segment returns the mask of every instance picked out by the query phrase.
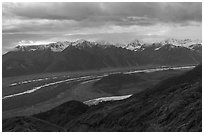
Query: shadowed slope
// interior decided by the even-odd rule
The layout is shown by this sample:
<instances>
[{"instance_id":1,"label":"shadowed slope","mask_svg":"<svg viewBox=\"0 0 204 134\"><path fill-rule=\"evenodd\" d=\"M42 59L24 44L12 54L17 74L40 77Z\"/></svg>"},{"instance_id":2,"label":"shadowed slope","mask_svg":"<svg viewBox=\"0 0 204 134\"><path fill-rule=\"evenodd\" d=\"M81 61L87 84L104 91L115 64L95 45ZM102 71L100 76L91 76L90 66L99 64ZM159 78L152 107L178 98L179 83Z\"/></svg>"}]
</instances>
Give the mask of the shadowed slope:
<instances>
[{"instance_id":1,"label":"shadowed slope","mask_svg":"<svg viewBox=\"0 0 204 134\"><path fill-rule=\"evenodd\" d=\"M93 108L73 121L66 125L69 132L70 131L202 131L202 87L201 78L202 67L201 65L189 72L180 76L171 78L161 83L155 87L137 94L126 100L115 102L104 103Z\"/></svg>"},{"instance_id":2,"label":"shadowed slope","mask_svg":"<svg viewBox=\"0 0 204 134\"><path fill-rule=\"evenodd\" d=\"M81 102L77 101L70 101L68 102L63 104L53 109L46 112L40 113L41 114L34 115L34 117L39 118L43 120L45 120L58 125L61 126L63 126L71 120L77 117L88 110L89 107Z\"/></svg>"},{"instance_id":3,"label":"shadowed slope","mask_svg":"<svg viewBox=\"0 0 204 134\"><path fill-rule=\"evenodd\" d=\"M63 128L56 125L50 123L46 121L41 120L36 118L30 117L15 117L15 118L3 120L2 127L3 132L9 132L7 131L12 132L49 132L56 131L54 132L63 131L65 130Z\"/></svg>"}]
</instances>

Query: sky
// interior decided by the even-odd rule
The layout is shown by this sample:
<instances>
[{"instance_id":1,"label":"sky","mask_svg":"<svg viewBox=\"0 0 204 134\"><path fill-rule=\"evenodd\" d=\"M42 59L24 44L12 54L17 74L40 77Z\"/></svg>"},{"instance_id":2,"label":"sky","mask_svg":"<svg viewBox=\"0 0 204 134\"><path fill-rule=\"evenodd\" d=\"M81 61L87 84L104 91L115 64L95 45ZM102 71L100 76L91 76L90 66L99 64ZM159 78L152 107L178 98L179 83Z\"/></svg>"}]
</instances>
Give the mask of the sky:
<instances>
[{"instance_id":1,"label":"sky","mask_svg":"<svg viewBox=\"0 0 204 134\"><path fill-rule=\"evenodd\" d=\"M135 2L124 3L126 2L109 3L111 2L103 3L99 2L93 3L84 2L70 3L71 2L39 3L10 3L4 2L2 5L2 48L4 53L18 45L29 45L46 44L51 42L64 41L72 41L80 39L84 39L92 41L107 41L111 43L128 43L138 39L147 42L152 42L164 40L170 38L184 39L188 38L193 39L202 39L202 3L197 2L195 3L177 3L169 2L165 3Z\"/></svg>"}]
</instances>

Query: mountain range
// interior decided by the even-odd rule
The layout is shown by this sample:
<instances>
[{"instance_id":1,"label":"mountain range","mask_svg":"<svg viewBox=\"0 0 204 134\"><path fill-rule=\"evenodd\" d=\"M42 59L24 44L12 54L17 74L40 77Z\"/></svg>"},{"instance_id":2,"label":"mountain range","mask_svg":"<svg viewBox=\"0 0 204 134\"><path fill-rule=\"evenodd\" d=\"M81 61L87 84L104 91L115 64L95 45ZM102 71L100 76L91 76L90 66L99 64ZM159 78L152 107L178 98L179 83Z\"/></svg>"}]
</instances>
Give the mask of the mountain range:
<instances>
[{"instance_id":1,"label":"mountain range","mask_svg":"<svg viewBox=\"0 0 204 134\"><path fill-rule=\"evenodd\" d=\"M137 40L122 46L118 46L104 41L97 42L84 40L79 40L71 42L67 41L40 45L20 46L15 47L13 50L3 55L2 64L3 62L3 77L12 76L31 74L35 73L56 72L68 71L83 70L97 70L105 68L129 67L131 66L154 65L182 65L197 64L201 63L202 59L202 46L200 41L187 39L183 40L169 39L162 42L158 42L147 44L141 41Z\"/></svg>"}]
</instances>

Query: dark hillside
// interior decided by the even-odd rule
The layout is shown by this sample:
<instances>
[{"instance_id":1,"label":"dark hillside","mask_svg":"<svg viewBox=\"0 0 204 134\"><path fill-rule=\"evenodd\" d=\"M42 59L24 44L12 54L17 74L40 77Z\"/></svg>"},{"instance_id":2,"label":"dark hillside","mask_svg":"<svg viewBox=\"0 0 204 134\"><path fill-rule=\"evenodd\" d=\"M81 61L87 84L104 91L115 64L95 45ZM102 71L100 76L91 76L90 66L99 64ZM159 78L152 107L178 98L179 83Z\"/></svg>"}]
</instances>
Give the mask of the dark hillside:
<instances>
[{"instance_id":1,"label":"dark hillside","mask_svg":"<svg viewBox=\"0 0 204 134\"><path fill-rule=\"evenodd\" d=\"M154 87L140 92L125 100L99 103L98 105L89 107L80 102L74 101L67 102L47 112L42 113L29 117L16 117L4 120L3 121L3 131L62 131L55 128L62 128L68 131L121 131L150 132L154 131L158 132L160 131L167 132L201 132L202 130L202 64L192 70L184 74L165 80ZM49 128L49 125L53 125L57 127Z\"/></svg>"},{"instance_id":2,"label":"dark hillside","mask_svg":"<svg viewBox=\"0 0 204 134\"><path fill-rule=\"evenodd\" d=\"M137 94L126 100L122 101L101 104L90 110L78 118L70 122L67 126L68 131L202 131L202 85L201 78L202 67L201 65L190 71L187 73L180 76L169 79L161 83L153 88Z\"/></svg>"}]
</instances>

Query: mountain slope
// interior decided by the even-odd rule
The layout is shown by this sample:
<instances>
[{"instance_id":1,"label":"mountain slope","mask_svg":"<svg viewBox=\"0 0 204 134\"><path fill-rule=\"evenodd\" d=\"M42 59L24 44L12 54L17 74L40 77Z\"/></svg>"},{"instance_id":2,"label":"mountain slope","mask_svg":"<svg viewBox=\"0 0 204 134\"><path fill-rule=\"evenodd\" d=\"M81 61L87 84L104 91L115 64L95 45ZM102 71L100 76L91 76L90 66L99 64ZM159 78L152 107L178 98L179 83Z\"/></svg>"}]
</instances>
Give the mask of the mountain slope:
<instances>
[{"instance_id":1,"label":"mountain slope","mask_svg":"<svg viewBox=\"0 0 204 134\"><path fill-rule=\"evenodd\" d=\"M3 56L2 62L3 76L11 76L29 74L43 72L44 72L44 69L48 67L55 59L56 57L60 57L53 52L49 50L45 50L47 51L37 51L29 52L25 51L19 52L10 52L4 55Z\"/></svg>"},{"instance_id":2,"label":"mountain slope","mask_svg":"<svg viewBox=\"0 0 204 134\"><path fill-rule=\"evenodd\" d=\"M180 76L169 79L165 81L153 88L140 93L134 95L128 99L122 101L105 103L97 106L93 108L76 119L67 124L66 127L68 131L202 131L202 69L201 65L192 71Z\"/></svg>"},{"instance_id":3,"label":"mountain slope","mask_svg":"<svg viewBox=\"0 0 204 134\"><path fill-rule=\"evenodd\" d=\"M38 118L28 117L15 117L15 118L3 120L2 126L2 130L5 132L50 132L54 131L57 132L66 131L63 128L56 125L50 123L43 120L37 119Z\"/></svg>"},{"instance_id":4,"label":"mountain slope","mask_svg":"<svg viewBox=\"0 0 204 134\"><path fill-rule=\"evenodd\" d=\"M85 41L81 41L69 46L61 52L54 52L49 49L42 51L17 51L9 52L3 56L3 76L11 76L28 74L48 72L59 72L63 71L84 70L97 69L115 67L125 67L138 65L137 58L134 53L125 49L113 46L104 45L105 46L91 42Z\"/></svg>"},{"instance_id":5,"label":"mountain slope","mask_svg":"<svg viewBox=\"0 0 204 134\"><path fill-rule=\"evenodd\" d=\"M137 53L139 57L144 57L142 58L146 60L143 62L146 62L150 64L154 64L169 65L177 65L194 64L198 64L201 62L202 56L203 55L196 51L191 51L190 49L183 47L171 45L170 44L162 46L160 45L152 44L154 45L148 46L144 49L145 48L141 48L141 49L137 51Z\"/></svg>"},{"instance_id":6,"label":"mountain slope","mask_svg":"<svg viewBox=\"0 0 204 134\"><path fill-rule=\"evenodd\" d=\"M18 46L16 51L12 51L7 53L3 55L2 64L3 73L3 77L21 75L31 74L36 73L53 72L57 72L79 70L97 70L105 68L129 67L131 66L154 65L183 65L188 65L197 64L201 63L202 59L202 48L201 44L193 44L188 47L178 46L172 44L168 44L156 43L147 45L138 40L129 44L125 47L119 47L112 45L108 43L92 42L84 40L80 40L72 42L62 42L52 43L47 45L29 46Z\"/></svg>"},{"instance_id":7,"label":"mountain slope","mask_svg":"<svg viewBox=\"0 0 204 134\"><path fill-rule=\"evenodd\" d=\"M45 120L54 124L56 124L60 126L63 126L73 119L77 117L88 110L89 107L81 102L75 101L70 101L68 102L63 104L49 111L35 115L33 116L42 120Z\"/></svg>"},{"instance_id":8,"label":"mountain slope","mask_svg":"<svg viewBox=\"0 0 204 134\"><path fill-rule=\"evenodd\" d=\"M88 110L89 107L81 102L75 101L69 101L52 109L52 110L35 115L31 116L19 117L15 117L7 119L4 119L3 122L2 128L4 132L12 132L10 131L17 132L17 131L24 132L24 131L31 132L40 132L45 131L49 132L51 131L55 132L59 131L63 131L67 130L63 128L63 126L73 119L77 117Z\"/></svg>"}]
</instances>

